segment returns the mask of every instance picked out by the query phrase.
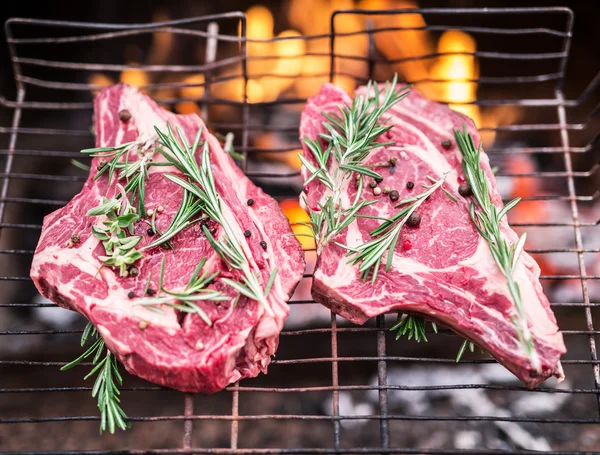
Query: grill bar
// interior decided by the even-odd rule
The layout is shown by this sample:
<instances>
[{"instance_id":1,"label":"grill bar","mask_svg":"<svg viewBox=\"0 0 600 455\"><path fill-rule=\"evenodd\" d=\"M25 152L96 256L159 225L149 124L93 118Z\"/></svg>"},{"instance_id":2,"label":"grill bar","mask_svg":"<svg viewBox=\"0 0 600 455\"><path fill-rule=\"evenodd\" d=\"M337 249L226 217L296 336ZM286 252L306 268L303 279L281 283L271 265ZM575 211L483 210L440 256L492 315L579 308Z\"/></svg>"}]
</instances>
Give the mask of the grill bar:
<instances>
[{"instance_id":1,"label":"grill bar","mask_svg":"<svg viewBox=\"0 0 600 455\"><path fill-rule=\"evenodd\" d=\"M395 421L407 421L470 422L504 422L550 424L600 424L600 419L560 419L525 417L479 416L425 416L392 414L385 416L373 414L365 415L343 415L337 416L294 414L263 415L247 415L239 416L235 419L242 421L257 421L270 420L289 421L293 420L302 421L333 421L369 420L378 421L382 420ZM129 421L136 422L185 421L190 419L196 421L230 421L234 418L230 415L196 415L192 416L180 415L156 416L130 417ZM0 419L0 424L41 423L67 421L97 421L101 419L97 416L66 416L62 417L36 418L14 418ZM291 449L282 449L284 453ZM511 451L506 453L515 453Z\"/></svg>"},{"instance_id":2,"label":"grill bar","mask_svg":"<svg viewBox=\"0 0 600 455\"><path fill-rule=\"evenodd\" d=\"M597 389L583 389L563 388L559 389L549 388L537 388L533 390L528 389L522 386L509 386L482 384L461 384L457 385L423 386L383 385L318 386L312 387L241 387L237 386L229 387L225 390L232 391L257 392L262 393L308 393L322 391L330 391L334 392L347 391L388 390L413 391L465 390L480 389L489 390L544 393L557 394L597 394ZM78 387L56 387L34 388L0 389L0 393L30 393L53 392L77 392L81 391L88 392L93 388L80 386ZM159 391L172 393L172 390L156 386L154 387L124 387L120 390L138 392Z\"/></svg>"},{"instance_id":3,"label":"grill bar","mask_svg":"<svg viewBox=\"0 0 600 455\"><path fill-rule=\"evenodd\" d=\"M338 356L337 351L337 323L335 314L331 312L331 355L333 359L332 364L332 415L337 418L340 414L339 403L339 368L337 360ZM337 420L333 420L333 444L338 451L340 447L340 422Z\"/></svg>"},{"instance_id":4,"label":"grill bar","mask_svg":"<svg viewBox=\"0 0 600 455\"><path fill-rule=\"evenodd\" d=\"M281 454L288 455L295 454L299 455L306 454L333 454L340 453L331 449L317 448L295 449L287 449L283 451L276 449L240 449L233 452L227 449L182 449L165 449L139 450L111 451L84 451L80 452L66 451L22 452L14 453L14 455L103 455L111 454L122 455L143 455L147 454L151 455L174 454L220 454L224 455L233 454L251 455L274 454ZM344 453L353 454L378 454L382 453L405 454L415 454L464 455L468 454L485 455L494 455L508 453L503 451L485 449L476 451L460 449L437 449L433 450L425 449L401 449L363 448L361 449L344 449ZM545 453L551 455L593 455L595 452L550 451ZM509 452L516 455L530 455L531 451L520 451ZM12 452L6 452L7 455L12 455Z\"/></svg>"},{"instance_id":5,"label":"grill bar","mask_svg":"<svg viewBox=\"0 0 600 455\"><path fill-rule=\"evenodd\" d=\"M575 200L571 200L571 205L572 217L574 225L574 233L577 247L581 248L583 245L582 237L580 228L577 222L579 217L579 209ZM594 330L592 315L590 306L586 306L584 310L587 328L590 332ZM592 360L597 360L597 352L595 340L595 335L589 334L589 343L590 355ZM581 283L584 303L589 303L588 281L582 278ZM586 266L584 260L583 253L578 252L578 264L580 272L582 276L586 276ZM600 365L593 365L594 382L597 389L600 389ZM572 160L569 152L564 152L565 167L568 171L572 171ZM568 177L567 181L569 194L573 196L576 194L574 181L572 177ZM566 115L564 107L559 107L557 112L559 120L563 125L566 123ZM568 147L569 143L569 138L567 130L563 129L561 133L561 138L563 146ZM596 396L598 407L598 411L600 416L600 393ZM562 93L559 88L557 91L557 99L562 99ZM568 50L569 42L565 42L565 46Z\"/></svg>"},{"instance_id":6,"label":"grill bar","mask_svg":"<svg viewBox=\"0 0 600 455\"><path fill-rule=\"evenodd\" d=\"M232 454L252 455L265 454L282 454L286 455L296 454L300 455L305 454L334 454L339 453L332 449L317 448L295 449L287 449L283 451L276 449L240 449L233 452L227 449L182 449L165 449L139 450L111 451L85 451L81 452L63 451L25 452L19 452L18 455L105 455L109 454L124 455L143 455L147 454L151 455L174 454L221 454L225 455ZM494 455L508 453L503 451L485 449L476 451L461 449L402 449L363 448L359 449L344 449L344 453L353 454L378 454L382 453L405 454L415 454L464 455L468 454L485 455ZM595 452L552 451L546 452L546 454L553 455L593 455ZM509 453L517 455L530 455L531 451L521 451L517 450ZM7 455L11 455L14 453L6 452Z\"/></svg>"}]
</instances>

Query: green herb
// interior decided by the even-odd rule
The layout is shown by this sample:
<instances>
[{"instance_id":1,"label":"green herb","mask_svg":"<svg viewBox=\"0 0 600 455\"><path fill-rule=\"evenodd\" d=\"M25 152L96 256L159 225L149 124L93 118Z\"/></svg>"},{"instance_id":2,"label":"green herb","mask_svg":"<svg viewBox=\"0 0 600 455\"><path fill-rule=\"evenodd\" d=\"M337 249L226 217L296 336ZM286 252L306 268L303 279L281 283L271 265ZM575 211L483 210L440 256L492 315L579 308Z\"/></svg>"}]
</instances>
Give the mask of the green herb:
<instances>
[{"instance_id":1,"label":"green herb","mask_svg":"<svg viewBox=\"0 0 600 455\"><path fill-rule=\"evenodd\" d=\"M463 342L460 347L456 358L456 362L458 363L461 359L463 355L467 348L468 347L470 351L470 352L474 352L475 348L475 344L464 338Z\"/></svg>"},{"instance_id":2,"label":"green herb","mask_svg":"<svg viewBox=\"0 0 600 455\"><path fill-rule=\"evenodd\" d=\"M139 145L138 141L121 144L113 147L102 147L85 149L81 150L81 153L94 157L99 157L103 159L111 158L108 162L104 161L104 164L100 164L98 171L93 180L98 180L102 175L108 171L108 183L110 184L116 169L117 164L125 154L129 155L129 152Z\"/></svg>"},{"instance_id":3,"label":"green herb","mask_svg":"<svg viewBox=\"0 0 600 455\"><path fill-rule=\"evenodd\" d=\"M88 338L95 339L94 343L78 358L62 367L61 371L67 370L80 363L93 355L92 362L94 366L90 373L86 375L85 380L97 373L96 380L92 390L92 397L97 398L101 417L100 434L107 429L110 433L114 433L116 428L126 430L130 425L124 420L128 418L120 406L120 392L119 388L122 384L122 377L118 370L118 363L115 356L107 349L104 342L92 324L88 322L81 339L81 347L85 345Z\"/></svg>"},{"instance_id":4,"label":"green herb","mask_svg":"<svg viewBox=\"0 0 600 455\"><path fill-rule=\"evenodd\" d=\"M405 335L408 335L408 340L413 338L418 342L423 341L427 342L428 340L426 336L425 327L426 322L423 318L416 316L412 316L404 314L398 314L397 323L392 328L388 329L393 332L396 331L396 340ZM472 353L475 349L475 344L465 338L459 349L455 362L459 362L467 348L467 346ZM435 333L438 334L437 324L434 322L430 322ZM483 349L481 353L485 353Z\"/></svg>"},{"instance_id":5,"label":"green herb","mask_svg":"<svg viewBox=\"0 0 600 455\"><path fill-rule=\"evenodd\" d=\"M418 343L422 340L426 342L428 341L425 332L425 319L418 317L399 313L397 323L389 331L397 331L396 336L397 341L401 336L408 335L408 340L414 338ZM436 334L437 332L437 324L431 323Z\"/></svg>"},{"instance_id":6,"label":"green herb","mask_svg":"<svg viewBox=\"0 0 600 455\"><path fill-rule=\"evenodd\" d=\"M207 227L202 225L203 231L214 250L228 266L241 272L241 281L235 281L225 277L221 280L241 294L260 303L269 315L273 317L273 312L266 300L278 270L274 268L263 291L259 279L260 275L258 271L254 272L232 225L224 213L220 198L216 189L211 167L208 144L202 143L202 157L201 166L197 164L195 152L200 144L201 130L199 130L191 148L183 132L178 127L176 135L169 123L167 125L167 133L162 132L159 128L155 127L159 138L160 152L167 160L183 174L186 178L167 173L165 177L183 188L188 199L185 205L192 208L183 212L175 227L173 221L171 225L175 230L180 225L200 221L190 219L200 210L222 227L222 232L219 239L215 239ZM169 230L153 243L158 244L165 240Z\"/></svg>"},{"instance_id":7,"label":"green herb","mask_svg":"<svg viewBox=\"0 0 600 455\"><path fill-rule=\"evenodd\" d=\"M110 160L101 165L93 180L97 180L103 175L108 172L108 182L111 183L114 175L116 174L119 181L125 180L125 193L129 195L131 204L137 200L137 210L141 217L146 217L144 202L145 198L145 182L148 177L148 170L149 166L164 165L164 163L153 163L152 161L155 151L153 147L154 139L144 142L138 141L130 142L113 147L105 147L85 149L80 152L89 155L93 157L110 158ZM131 153L136 150L140 158L130 162Z\"/></svg>"},{"instance_id":8,"label":"green herb","mask_svg":"<svg viewBox=\"0 0 600 455\"><path fill-rule=\"evenodd\" d=\"M212 322L206 312L199 307L195 302L200 301L225 301L230 299L230 297L216 290L206 288L216 277L220 272L218 271L210 275L206 272L200 273L206 262L206 257L201 260L193 272L184 290L176 292L168 290L163 286L165 260L164 256L161 264L157 294L156 297L144 298L139 299L135 304L151 307L155 311L161 312L160 308L156 308L156 305L165 305L186 313L193 313L197 314L210 326L212 326ZM144 294L145 295L150 288L151 278L151 273L148 278ZM167 295L160 296L161 292Z\"/></svg>"},{"instance_id":9,"label":"green herb","mask_svg":"<svg viewBox=\"0 0 600 455\"><path fill-rule=\"evenodd\" d=\"M366 243L356 247L351 247L340 244L338 245L349 250L348 256L352 256L349 263L355 264L360 263L359 270L361 277L365 282L370 273L372 277L371 282L375 283L381 263L386 255L386 272L391 269L394 252L401 230L408 220L412 213L436 190L441 187L445 180L446 173L438 181L428 176L428 179L434 182L430 185L421 185L427 190L419 194L401 201L396 207L402 209L388 219L384 219L383 223L369 234L373 237L378 237Z\"/></svg>"},{"instance_id":10,"label":"green herb","mask_svg":"<svg viewBox=\"0 0 600 455\"><path fill-rule=\"evenodd\" d=\"M203 206L202 202L194 197L189 191L185 190L183 196L181 204L166 231L160 232L155 225L155 213L153 214L151 224L152 228L158 235L157 239L143 247L142 250L153 248L167 242L169 247L173 248L169 241L171 239L181 231L198 222L203 220L207 220L208 216L199 216L194 219L192 219L201 213Z\"/></svg>"},{"instance_id":11,"label":"green herb","mask_svg":"<svg viewBox=\"0 0 600 455\"><path fill-rule=\"evenodd\" d=\"M83 163L77 160L73 159L71 159L71 164L76 167L80 169L85 171L89 171L91 168L90 166Z\"/></svg>"},{"instance_id":12,"label":"green herb","mask_svg":"<svg viewBox=\"0 0 600 455\"><path fill-rule=\"evenodd\" d=\"M106 252L106 256L98 256L104 265L120 269L120 276L128 276L127 267L143 257L141 253L134 249L141 240L142 236L127 236L127 231L133 234L134 228L134 223L139 220L139 216L135 213L135 209L131 206L126 198L116 199L118 198L108 199L103 197L101 205L88 211L87 216L106 216L108 219L99 224L92 227L92 232L95 237L102 241Z\"/></svg>"},{"instance_id":13,"label":"green herb","mask_svg":"<svg viewBox=\"0 0 600 455\"><path fill-rule=\"evenodd\" d=\"M229 154L234 160L244 160L244 155L235 151L233 144L234 135L231 131L224 136L222 134L216 133L214 134L219 140L223 142L223 150Z\"/></svg>"},{"instance_id":14,"label":"green herb","mask_svg":"<svg viewBox=\"0 0 600 455\"><path fill-rule=\"evenodd\" d=\"M465 124L463 126L464 131L454 130L455 137L463 158L462 167L477 204L471 203L470 208L470 216L479 233L487 242L491 253L498 267L506 279L508 288L515 305L517 316L512 318L521 347L529 359L534 369L541 370L541 364L533 342L533 338L528 326L527 316L522 301L519 287L513 276L526 240L526 234L522 235L516 244L509 244L501 233L500 226L501 219L521 200L517 198L507 204L500 210L491 202L486 175L480 164L481 146L476 147L472 137L467 131Z\"/></svg>"},{"instance_id":15,"label":"green herb","mask_svg":"<svg viewBox=\"0 0 600 455\"><path fill-rule=\"evenodd\" d=\"M382 179L381 175L362 163L374 148L392 144L392 142L377 142L383 134L391 129L393 125L385 125L386 119L380 120L384 113L409 94L409 87L396 91L397 74L391 83L386 82L386 87L381 101L378 86L371 81L367 84L366 96L357 96L353 99L352 106L344 105L338 107L339 114L323 114L326 120L322 124L327 131L314 140L302 139L315 160L315 165L302 154L298 156L310 175L305 185L316 179L332 192L323 203L318 203L318 210L309 209L310 223L301 223L312 230L317 244L317 252L356 219L358 212L363 208L378 201L361 200L364 176L378 180ZM355 199L349 208L342 207L341 198L344 185L355 174L359 176L359 187ZM327 143L325 149L321 144L321 138Z\"/></svg>"}]
</instances>

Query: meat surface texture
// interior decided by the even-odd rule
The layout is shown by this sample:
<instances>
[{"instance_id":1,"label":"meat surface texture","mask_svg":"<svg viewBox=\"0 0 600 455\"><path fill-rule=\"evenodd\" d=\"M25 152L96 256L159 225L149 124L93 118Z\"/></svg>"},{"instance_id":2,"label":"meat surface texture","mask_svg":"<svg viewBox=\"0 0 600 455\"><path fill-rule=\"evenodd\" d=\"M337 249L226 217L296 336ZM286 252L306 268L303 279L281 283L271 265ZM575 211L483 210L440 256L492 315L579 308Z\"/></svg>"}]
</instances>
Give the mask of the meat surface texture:
<instances>
[{"instance_id":1,"label":"meat surface texture","mask_svg":"<svg viewBox=\"0 0 600 455\"><path fill-rule=\"evenodd\" d=\"M382 265L374 285L359 278L358 265L349 265L346 250L335 243L355 247L371 240L370 232L381 223L377 219L359 218L321 249L314 274L312 291L314 299L354 323L362 324L372 317L392 311L420 316L447 327L483 348L531 388L551 376L564 377L560 357L566 350L553 313L539 281L540 269L532 257L524 251L513 275L520 289L534 343L541 365L541 371L535 369L520 344L513 320L517 314L504 277L495 263L485 239L479 235L469 215L470 197L462 197L457 189L464 180L461 153L454 140L453 128L462 130L465 123L477 146L480 140L473 120L443 105L429 101L413 90L409 96L390 109L386 115L394 127L380 138L381 142L392 141L394 144L374 149L364 164L387 163L391 157L399 158L395 167L380 167L376 169L384 178L379 186L397 190L401 200L423 192L422 184L430 184L427 175L437 180L448 172L444 186L458 201L454 202L441 191L435 191L418 209L422 222L416 227L404 226L394 252L392 266L388 273ZM301 119L300 138L316 139L325 130L323 113L335 113L342 102L350 106L352 99L341 89L327 83L306 105ZM366 215L389 217L399 210L385 193L375 196L371 188L365 184L362 197L371 200L375 198L380 201L361 210ZM315 178L305 186L300 202L314 210L319 210L319 202L323 203L329 191ZM487 177L491 200L498 208L503 205L486 153L481 152L481 165ZM350 204L359 188L352 177L343 186L342 204ZM519 239L503 218L500 231L513 244ZM312 153L305 147L305 157L315 163ZM305 182L310 175L304 167L302 172ZM452 141L449 149L442 146L444 140ZM366 87L357 89L357 94L365 95ZM414 189L407 188L407 182L414 182Z\"/></svg>"},{"instance_id":2,"label":"meat surface texture","mask_svg":"<svg viewBox=\"0 0 600 455\"><path fill-rule=\"evenodd\" d=\"M104 246L91 232L92 225L101 223L103 217L87 217L86 212L101 203L103 196L112 197L117 193L116 178L109 186L106 174L94 182L100 158L94 158L89 176L82 190L66 206L46 216L31 268L31 277L42 295L62 306L81 313L94 324L110 349L131 373L157 384L187 392L216 392L232 382L265 372L278 345L279 334L289 311L287 302L304 271L304 259L299 242L291 235L289 223L274 200L251 182L235 164L197 115L176 115L161 108L150 98L133 87L121 84L103 90L96 98L94 123L97 147L108 147L133 141L152 147L156 140L155 125L165 132L167 123L182 130L190 145L202 127L202 140L209 143L211 167L224 211L264 289L274 267L278 271L267 301L273 317L257 302L243 296L234 304L236 292L220 280L226 277L236 280L240 278L237 270L230 270L211 247L198 222L172 238L173 251L159 246L145 251L143 258L136 263L138 276L121 277L118 271L102 265L98 257L104 255ZM150 275L150 289L157 290L161 260L165 260L164 288L175 291L184 289L197 264L205 257L204 271L220 273L208 288L220 290L232 298L227 302L202 301L197 303L212 320L211 327L195 313L181 313L163 304L161 314L136 303L143 293ZM164 207L156 217L156 227L164 233L183 199L182 188L164 177L164 173L181 174L172 166L149 167L145 198L146 210ZM135 234L143 237L138 249L156 238L145 219L135 225ZM205 225L218 240L223 228L209 220ZM123 121L118 114L123 110L129 111L131 119ZM130 151L128 160L138 160L137 151ZM74 233L80 240L71 246L69 240ZM196 152L196 161L201 159L200 147ZM154 161L165 160L157 152Z\"/></svg>"}]
</instances>

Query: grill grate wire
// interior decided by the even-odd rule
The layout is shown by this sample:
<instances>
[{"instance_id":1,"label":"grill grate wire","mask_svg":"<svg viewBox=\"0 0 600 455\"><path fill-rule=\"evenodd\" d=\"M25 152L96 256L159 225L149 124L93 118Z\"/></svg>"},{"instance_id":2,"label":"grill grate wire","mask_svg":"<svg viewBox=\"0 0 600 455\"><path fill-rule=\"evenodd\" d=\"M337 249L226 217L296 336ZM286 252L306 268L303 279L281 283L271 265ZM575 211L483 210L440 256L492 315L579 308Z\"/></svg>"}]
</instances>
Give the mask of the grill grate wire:
<instances>
[{"instance_id":1,"label":"grill grate wire","mask_svg":"<svg viewBox=\"0 0 600 455\"><path fill-rule=\"evenodd\" d=\"M376 318L375 326L349 327L342 324L331 314L329 327L283 331L282 344L292 337L304 337L316 334L330 334L331 356L272 360L272 366L327 364L331 366L331 385L300 387L247 386L236 383L225 389L232 394L231 413L227 415L206 415L194 413L194 396L182 393L182 415L130 417L133 422L181 421L183 428L182 448L142 450L33 451L19 453L44 454L230 453L234 454L303 453L385 453L494 454L507 452L493 449L418 449L394 447L389 423L396 421L513 422L528 424L600 425L600 366L596 349L593 311L600 303L591 301L588 282L600 279L585 263L585 255L600 254L600 249L586 246L583 230L596 228L600 220L582 218L581 204L595 203L600 190L588 195L578 192L577 179L593 179L599 166L599 157L587 171L574 170L573 158L592 153L597 157L597 136L582 146L573 146L573 133L593 131L600 104L580 122L568 122L568 110L588 105L600 82L599 72L577 98L566 99L563 92L573 29L573 13L565 8L428 9L363 12L359 10L335 11L331 18L331 33L306 37L306 41L328 39L330 52L305 54L329 59L331 71L316 76L328 76L329 80L343 73L336 70L336 61L343 59L367 62L369 79L376 75L376 66L432 58L440 54L390 60L377 55L373 36L384 31L417 30L435 33L456 29L484 35L530 37L549 36L561 39L559 49L546 52L526 53L477 51L467 54L482 59L520 62L524 60L557 61L559 70L536 75L484 76L469 80L486 87L552 82L554 96L543 98L479 99L472 103L479 106L513 106L526 109L555 109L555 120L480 129L498 134L541 132L560 135L560 146L495 146L487 150L491 157L519 154L539 154L562 157L564 170L542 170L529 173L499 172L505 178L561 179L566 187L562 193L525 196L524 201L569 204L569 220L511 223L516 227L567 228L576 242L574 248L547 247L527 250L537 254L569 253L577 256L577 273L541 276L542 282L579 281L581 288L582 301L552 302L552 308L584 309L585 328L562 330L567 341L582 337L587 340L587 357L565 358L564 366L591 365L593 387L540 388L527 393L595 397L599 405L594 415L587 418L471 415L404 415L391 412L388 400L390 391L483 390L525 392L523 385L465 384L434 386L414 386L391 384L387 377L390 366L416 363L454 365L454 359L419 355L392 355L388 353L386 319L382 316ZM0 96L0 105L13 114L10 126L0 126L0 139L8 138L7 148L0 150L0 159L4 158L0 196L0 233L3 242L0 254L8 262L17 257L30 261L34 250L6 242L18 231L36 237L41 229L41 220L22 222L16 215L8 222L10 209L48 212L66 204L62 198L22 196L10 190L19 182L53 185L70 184L75 189L85 178L80 175L64 175L15 171L15 160L22 157L33 159L62 159L79 158L76 144L93 136L86 130L35 126L32 121L22 126L23 118L40 111L66 117L72 111L89 113L93 105L88 101L63 102L60 92L87 94L94 88L87 83L43 79L26 75L24 71L31 68L89 72L111 72L129 69L128 65L47 60L51 53L46 52L43 58L19 56L18 49L101 42L146 34L158 31L196 39L206 46L205 63L193 65L142 65L137 67L147 72L182 74L190 72L205 72L204 92L201 98L161 99L161 103L171 105L176 101L193 101L198 103L209 126L217 130L234 130L240 139L236 146L244 156L240 166L250 178L284 182L299 176L299 172L261 172L250 170L249 162L259 152L285 153L298 149L298 145L269 148L250 145L250 135L258 131L293 135L298 125L263 125L250 122L254 111L285 106L300 107L306 99L289 98L255 104L248 102L247 83L249 79L248 63L261 58L247 56L246 20L244 13L230 13L159 23L131 25L12 19L6 23L6 34L18 93L14 101ZM415 14L455 19L463 15L502 17L513 14L526 14L534 17L559 16L565 19L564 30L546 27L511 28L440 25L376 28L370 18L361 32L336 32L337 21L344 16L369 16ZM327 421L333 426L332 448L241 448L239 438L241 421ZM262 392L283 394L323 392L331 393L332 415L298 413L247 415L240 412L240 396ZM230 421L230 446L226 448L199 448L193 446L193 429L205 421ZM346 447L343 442L343 423L351 420L378 421L380 438L378 447ZM340 392L377 391L377 411L371 415L344 415L340 410ZM343 345L339 334L373 334L376 338L376 355L352 356L340 353ZM376 364L377 384L345 384L340 371L345 364ZM366 34L369 38L369 51L367 57L334 53L336 43L340 38ZM0 417L0 425L76 421L98 421L98 416ZM0 384L0 397L9 394L89 392L92 387L43 387L3 388ZM81 330L10 329L0 331L0 337L57 336L79 334ZM242 79L242 102L213 96L214 85L234 79ZM0 359L0 368L22 367L57 368L65 362L18 359ZM226 106L238 110L240 119L230 123L210 121L208 106ZM57 29L60 36L15 38L13 30L19 27ZM46 303L25 303L0 301L0 308L41 308L54 306ZM20 137L33 138L41 144L39 149L19 149L16 144ZM169 82L148 84L143 88L149 91L167 88L179 89L186 84ZM45 150L42 138L60 138L63 142L62 150ZM162 393L165 389L151 386L123 387L124 391ZM31 282L28 276L7 275L0 276L0 283ZM237 55L220 57L219 45L239 45ZM49 96L57 101L26 100L27 90ZM239 64L239 74L218 77L215 72ZM241 23L241 35L221 33L231 23ZM491 359L462 359L461 364L480 365L494 363ZM299 305L315 305L311 300L292 300L292 311ZM577 452L556 450L547 452L556 455ZM440 79L422 79L412 83L435 82ZM452 335L448 330L440 330L440 336ZM305 279L310 280L313 274L306 272ZM531 453L517 450L509 453Z\"/></svg>"}]
</instances>

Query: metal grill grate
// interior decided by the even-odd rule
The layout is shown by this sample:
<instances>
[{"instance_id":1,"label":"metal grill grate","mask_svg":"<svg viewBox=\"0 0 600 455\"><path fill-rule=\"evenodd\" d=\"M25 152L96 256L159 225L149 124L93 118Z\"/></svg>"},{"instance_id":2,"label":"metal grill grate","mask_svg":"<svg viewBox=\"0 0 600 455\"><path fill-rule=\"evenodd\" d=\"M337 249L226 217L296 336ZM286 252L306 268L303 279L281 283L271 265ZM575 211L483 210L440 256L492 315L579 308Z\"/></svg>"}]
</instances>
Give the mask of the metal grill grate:
<instances>
[{"instance_id":1,"label":"metal grill grate","mask_svg":"<svg viewBox=\"0 0 600 455\"><path fill-rule=\"evenodd\" d=\"M394 65L434 58L437 54L395 59L383 57L374 46L376 34L410 30L437 33L458 28L480 38L491 47L471 53L481 64L479 99L472 104L483 107L514 106L524 111L525 122L481 129L498 135L494 146L487 150L494 163L515 155L537 156L541 170L523 173L501 167L499 174L506 182L543 180L543 189L524 198L531 207L567 207L569 216L511 223L515 227L532 229L549 240L543 248L528 248L538 258L559 254L576 260L574 272L542 275L544 287L580 284L580 298L553 302L569 351L563 362L570 385L564 388L542 387L532 392L517 384L454 383L427 385L394 384L389 371L417 366L478 369L494 361L473 355L457 363L444 349L446 344L458 347L460 340L446 331L432 336L428 347L391 339L383 316L364 327L351 327L332 315L327 326L283 331L279 354L267 376L232 385L216 396L230 400L224 409L213 397L182 395L126 377L123 406L142 401L179 403L158 415L128 411L136 428L149 424L155 432L181 431L183 444L128 439L128 434L90 440L76 439L77 447L68 444L67 424L77 423L76 429L97 427L98 416L67 411L55 403L89 400L90 386L80 385L81 368L54 375L74 351L59 340L74 341L81 330L32 327L25 316L1 318L0 327L0 401L36 402L24 415L15 408L0 406L0 432L11 451L11 437L31 431L32 439L18 453L44 454L79 453L289 453L474 453L531 453L505 447L434 448L400 440L399 433L415 427L442 423L453 428L473 428L486 422L521 424L534 434L552 439L551 454L574 453L582 447L575 441L552 441L553 434L566 432L579 439L583 433L599 434L600 380L593 318L600 303L591 301L590 284L600 279L592 265L600 256L593 236L598 224L594 210L598 189L595 109L590 105L600 82L600 72L577 98L567 99L563 93L573 25L572 11L562 8L520 8L516 9L432 9L367 12L355 10L335 12L331 19L331 33L303 39L328 41L329 52L309 54L330 60L330 72L312 76L333 79L344 74L337 62L351 60L368 64L368 74L350 74L359 82L391 71ZM34 292L27 271L41 227L42 216L64 204L79 188L84 176L68 165L71 158L80 158L78 150L92 145L93 135L87 130L92 106L88 75L99 71L112 75L132 67L114 56L129 42L143 43L154 32L169 34L190 49L204 49L204 63L143 64L134 68L165 77L143 87L168 107L185 100L197 102L211 129L236 133L236 149L243 153L242 169L278 198L291 194L300 174L295 170L261 169L258 153L288 154L299 148L297 140L273 149L251 144L257 132L268 131L293 137L297 130L298 111L306 99L290 96L259 103L248 101L249 62L277 57L247 57L248 40L237 37L237 26L245 37L246 19L241 12L161 23L126 25L11 19L5 28L18 90L16 100L0 99L11 121L0 128L2 179L0 210L2 311L28 311L55 305L31 302ZM501 401L512 393L524 398L533 395L568 395L566 403L558 412L541 416L512 414L496 415L430 411L427 415L396 411L396 397L399 392L437 392L450 390L460 394L475 390L488 391ZM186 85L168 76L204 72L204 93L196 99L167 94ZM375 393L373 413L347 414L340 402L341 394L367 394ZM421 13L427 26L377 27L377 16L395 16ZM368 36L368 56L338 53L336 43L353 36ZM274 443L255 436L265 432L289 432L293 421L299 424L300 437ZM240 80L241 100L215 96L216 86ZM338 30L344 16L366 18L364 30L350 32ZM330 414L310 406L285 407L287 402L319 402L331 399ZM362 445L354 434L356 421L364 422L364 433L379 435ZM287 105L283 121L262 122L261 118ZM227 425L228 444L209 440L221 425ZM45 445L34 436L48 433L66 444ZM295 298L291 313L316 303ZM522 52L503 48L516 40L522 41ZM514 26L523 15L535 26ZM326 444L311 444L320 433L326 434ZM416 85L441 82L434 79L412 80ZM586 446L590 450L600 451L600 442ZM554 243L558 235L574 241ZM227 109L226 115L213 115L216 109ZM264 406L273 396L279 405ZM492 74L502 61L502 75ZM584 120L573 123L572 112ZM8 380L18 374L27 380ZM535 147L526 139L535 136Z\"/></svg>"}]
</instances>

